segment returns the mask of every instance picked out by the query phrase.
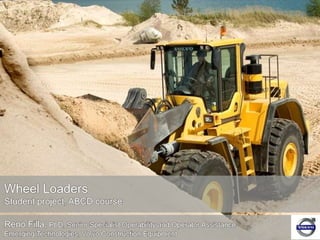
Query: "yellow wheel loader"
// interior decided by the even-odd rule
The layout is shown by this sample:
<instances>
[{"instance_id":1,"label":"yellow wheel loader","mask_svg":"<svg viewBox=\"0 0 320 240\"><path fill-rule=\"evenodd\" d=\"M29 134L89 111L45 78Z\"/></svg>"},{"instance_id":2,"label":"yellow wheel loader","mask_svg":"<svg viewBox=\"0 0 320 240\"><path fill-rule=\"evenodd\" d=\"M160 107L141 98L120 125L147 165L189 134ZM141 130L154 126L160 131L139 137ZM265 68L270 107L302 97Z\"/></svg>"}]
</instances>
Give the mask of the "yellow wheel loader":
<instances>
[{"instance_id":1,"label":"yellow wheel loader","mask_svg":"<svg viewBox=\"0 0 320 240\"><path fill-rule=\"evenodd\" d=\"M151 52L151 69L155 68L155 59L160 57L163 92L163 97L155 99L147 99L145 89L130 89L124 107L136 111L148 110L129 137L129 142L136 154L144 164L160 175L178 177L173 182L182 189L201 199L212 208L225 213L230 213L234 202L240 201L241 190L250 191L258 186L257 176L269 176L268 180L264 183L270 196L278 199L289 196L297 187L302 170L304 157L308 152L308 128L301 106L297 100L289 97L288 84L279 79L279 61L277 55L258 54L244 57L245 45L241 39L221 39L214 41L180 41L158 44Z\"/></svg>"}]
</instances>

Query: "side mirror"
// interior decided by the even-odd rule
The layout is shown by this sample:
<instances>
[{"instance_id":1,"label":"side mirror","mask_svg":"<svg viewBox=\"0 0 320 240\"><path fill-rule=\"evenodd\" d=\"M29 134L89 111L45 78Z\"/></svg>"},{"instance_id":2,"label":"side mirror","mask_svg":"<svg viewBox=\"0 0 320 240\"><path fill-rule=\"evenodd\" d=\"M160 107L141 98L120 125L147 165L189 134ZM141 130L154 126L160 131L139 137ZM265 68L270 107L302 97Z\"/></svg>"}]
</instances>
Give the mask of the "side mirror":
<instances>
[{"instance_id":1,"label":"side mirror","mask_svg":"<svg viewBox=\"0 0 320 240\"><path fill-rule=\"evenodd\" d=\"M156 54L156 50L154 47L151 51L150 67L150 69L154 70L155 68L155 64Z\"/></svg>"}]
</instances>

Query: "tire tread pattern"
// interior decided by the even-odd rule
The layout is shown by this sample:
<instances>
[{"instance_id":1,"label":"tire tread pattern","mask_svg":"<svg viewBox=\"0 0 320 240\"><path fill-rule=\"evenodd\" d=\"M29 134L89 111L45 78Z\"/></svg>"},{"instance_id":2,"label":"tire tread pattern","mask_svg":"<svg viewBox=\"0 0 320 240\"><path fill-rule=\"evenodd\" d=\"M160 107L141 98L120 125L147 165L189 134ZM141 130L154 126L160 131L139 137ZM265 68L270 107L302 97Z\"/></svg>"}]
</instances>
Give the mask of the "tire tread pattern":
<instances>
[{"instance_id":1,"label":"tire tread pattern","mask_svg":"<svg viewBox=\"0 0 320 240\"><path fill-rule=\"evenodd\" d=\"M194 149L190 149L186 150L182 150L167 159L167 161L162 170L162 175L167 176L181 176L176 178L170 179L172 181L173 179L175 185L176 185L181 189L189 193L192 193L192 188L196 179L196 176L207 176L210 174L201 174L200 171L205 164L214 159L214 161L218 161L216 170L222 174L217 174L215 175L227 176L231 175L230 169L227 163L223 157L219 154L214 152L206 151L202 151Z\"/></svg>"},{"instance_id":2,"label":"tire tread pattern","mask_svg":"<svg viewBox=\"0 0 320 240\"><path fill-rule=\"evenodd\" d=\"M284 189L281 183L282 170L281 169L282 166L280 153L282 152L282 141L285 141L284 136L291 130L291 134L296 135L300 149L298 150L302 151L303 147L303 141L301 133L299 128L297 124L291 120L285 119L276 118L272 123L270 136L269 141L269 148L268 152L269 156L269 160L268 169L269 167L268 175L271 175L267 184L264 184L264 191L266 191L270 198L275 199L282 199L286 197L295 190L296 186L294 183L289 189ZM295 176L300 176L302 172L303 164L303 156L302 159L298 159L298 163L296 172ZM298 153L299 155L302 153Z\"/></svg>"}]
</instances>

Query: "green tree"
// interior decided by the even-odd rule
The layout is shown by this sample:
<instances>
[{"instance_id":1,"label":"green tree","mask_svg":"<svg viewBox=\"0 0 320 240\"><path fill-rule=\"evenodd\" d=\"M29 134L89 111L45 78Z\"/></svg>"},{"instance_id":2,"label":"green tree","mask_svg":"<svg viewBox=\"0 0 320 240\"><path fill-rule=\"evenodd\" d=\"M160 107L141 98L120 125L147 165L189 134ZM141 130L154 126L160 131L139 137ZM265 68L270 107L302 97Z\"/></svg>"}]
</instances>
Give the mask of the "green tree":
<instances>
[{"instance_id":1,"label":"green tree","mask_svg":"<svg viewBox=\"0 0 320 240\"><path fill-rule=\"evenodd\" d=\"M137 13L130 11L126 11L120 14L122 15L122 16L125 20L127 24L127 25L132 26L134 26L140 23L140 17Z\"/></svg>"},{"instance_id":2,"label":"green tree","mask_svg":"<svg viewBox=\"0 0 320 240\"><path fill-rule=\"evenodd\" d=\"M320 0L310 0L308 4L307 5L307 15L311 16L320 17Z\"/></svg>"},{"instance_id":3,"label":"green tree","mask_svg":"<svg viewBox=\"0 0 320 240\"><path fill-rule=\"evenodd\" d=\"M189 5L189 0L173 0L173 3L171 5L174 10L180 15L187 15L193 12L193 9L187 5Z\"/></svg>"},{"instance_id":4,"label":"green tree","mask_svg":"<svg viewBox=\"0 0 320 240\"><path fill-rule=\"evenodd\" d=\"M140 6L140 14L139 14L141 21L147 20L148 19L157 12L160 12L161 10L161 5L160 0L144 0Z\"/></svg>"}]
</instances>

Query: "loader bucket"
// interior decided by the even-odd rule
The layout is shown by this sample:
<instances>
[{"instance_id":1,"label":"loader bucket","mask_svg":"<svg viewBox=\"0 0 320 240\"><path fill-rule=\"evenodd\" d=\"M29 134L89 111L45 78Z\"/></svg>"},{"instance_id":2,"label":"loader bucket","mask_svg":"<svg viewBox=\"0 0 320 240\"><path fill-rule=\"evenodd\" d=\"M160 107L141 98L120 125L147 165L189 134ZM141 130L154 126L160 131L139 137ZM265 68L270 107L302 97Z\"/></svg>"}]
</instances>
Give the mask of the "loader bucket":
<instances>
[{"instance_id":1,"label":"loader bucket","mask_svg":"<svg viewBox=\"0 0 320 240\"><path fill-rule=\"evenodd\" d=\"M128 137L129 143L131 147L135 152L140 161L145 165L148 166L151 164L150 160L157 144L158 144L175 131L183 125L187 116L192 107L192 103L185 101L184 103L167 111L156 114L155 115L150 108L140 122L137 125L132 134Z\"/></svg>"},{"instance_id":2,"label":"loader bucket","mask_svg":"<svg viewBox=\"0 0 320 240\"><path fill-rule=\"evenodd\" d=\"M127 96L124 103L122 105L123 109L124 108L136 117L137 121L139 122L146 113L149 108L147 104L146 106L147 100L147 93L145 89L143 88L130 88L128 92Z\"/></svg>"}]
</instances>

